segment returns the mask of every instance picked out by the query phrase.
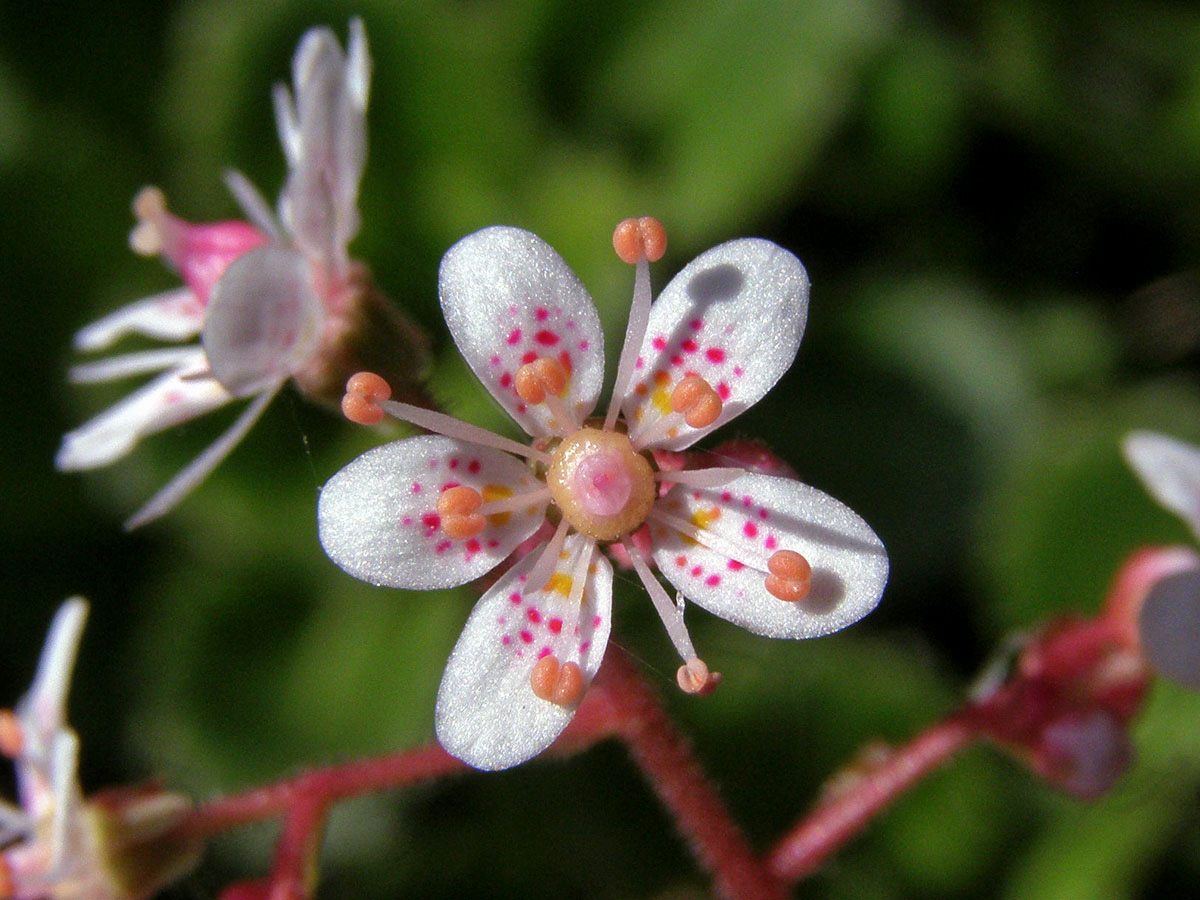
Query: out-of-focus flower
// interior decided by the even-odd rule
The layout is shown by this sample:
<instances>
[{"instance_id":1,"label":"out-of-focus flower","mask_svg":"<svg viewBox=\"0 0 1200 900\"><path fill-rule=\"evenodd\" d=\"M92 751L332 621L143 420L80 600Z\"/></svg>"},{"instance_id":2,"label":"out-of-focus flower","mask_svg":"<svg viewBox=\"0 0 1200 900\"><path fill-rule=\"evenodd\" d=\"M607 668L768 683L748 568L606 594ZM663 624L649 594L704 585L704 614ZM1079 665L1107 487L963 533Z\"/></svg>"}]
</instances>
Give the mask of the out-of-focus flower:
<instances>
[{"instance_id":1,"label":"out-of-focus flower","mask_svg":"<svg viewBox=\"0 0 1200 900\"><path fill-rule=\"evenodd\" d=\"M172 832L190 806L184 798L154 788L113 790L84 800L77 780L78 738L66 723L66 703L71 673L87 613L86 602L75 597L62 605L52 624L31 689L13 711L0 711L0 752L14 760L20 807L0 802L0 896L24 900L134 900L185 874L199 858L199 845Z\"/></svg>"},{"instance_id":2,"label":"out-of-focus flower","mask_svg":"<svg viewBox=\"0 0 1200 900\"><path fill-rule=\"evenodd\" d=\"M655 220L622 222L613 238L619 256L638 267L629 325L607 414L592 420L604 375L603 337L596 309L584 287L553 248L529 232L507 227L486 228L461 240L444 256L439 293L451 334L478 378L534 441L528 446L443 415L387 400L389 386L374 374L352 378L343 408L355 422L376 422L385 412L438 433L399 441L369 451L335 475L322 490L319 507L320 540L332 559L349 573L375 584L414 589L448 588L483 576L550 520L554 527L543 548L516 562L479 600L446 667L435 715L438 737L448 751L478 769L500 769L520 763L547 747L568 723L603 657L611 625L612 568L596 547L620 540L682 659L679 686L697 694L712 689L717 678L697 656L684 623L684 596L717 615L767 637L804 638L827 634L858 620L878 604L888 573L887 552L867 524L844 504L795 480L734 468L660 469L654 459L684 450L759 400L791 366L807 314L808 278L795 256L765 240L743 239L717 246L687 265L652 306L648 264L665 251L665 233ZM649 569L650 558L680 593L673 602Z\"/></svg>"},{"instance_id":3,"label":"out-of-focus flower","mask_svg":"<svg viewBox=\"0 0 1200 900\"><path fill-rule=\"evenodd\" d=\"M171 214L158 188L144 188L133 204L139 222L131 234L132 248L143 255L159 255L182 276L183 287L138 301L80 330L74 342L81 351L103 350L130 333L177 342L200 336L200 344L136 352L77 366L70 374L75 382L98 382L155 372L162 373L121 402L65 436L55 462L61 470L82 470L108 465L125 456L142 438L241 399L252 400L230 428L129 520L127 527L137 527L167 512L232 450L290 378L308 395L335 403L349 374L368 365L380 365L411 396L428 358L428 338L395 310L374 286L366 267L348 258L348 245L359 229L357 195L366 155L366 110L370 64L362 23L354 19L346 53L328 28L311 29L301 40L293 62L294 95L282 84L274 93L278 129L290 172L275 217L259 193L241 173L231 172L226 181L250 222L232 221L193 226Z\"/></svg>"},{"instance_id":4,"label":"out-of-focus flower","mask_svg":"<svg viewBox=\"0 0 1200 900\"><path fill-rule=\"evenodd\" d=\"M1176 682L1200 690L1200 566L1194 554L1181 551L1163 557L1171 562L1142 594L1137 612L1138 631L1143 652L1156 671ZM1159 433L1138 430L1127 435L1122 445L1125 458L1151 494L1162 506L1181 517L1200 541L1200 448Z\"/></svg>"}]
</instances>

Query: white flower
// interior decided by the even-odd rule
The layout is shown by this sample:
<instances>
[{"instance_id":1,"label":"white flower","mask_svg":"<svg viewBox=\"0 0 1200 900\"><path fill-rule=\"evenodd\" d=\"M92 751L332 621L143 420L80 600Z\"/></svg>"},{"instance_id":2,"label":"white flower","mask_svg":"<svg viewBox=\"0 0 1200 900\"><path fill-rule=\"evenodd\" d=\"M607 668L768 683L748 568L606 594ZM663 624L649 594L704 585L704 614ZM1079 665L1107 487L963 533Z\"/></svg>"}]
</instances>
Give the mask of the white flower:
<instances>
[{"instance_id":1,"label":"white flower","mask_svg":"<svg viewBox=\"0 0 1200 900\"><path fill-rule=\"evenodd\" d=\"M698 693L712 686L712 677L693 649L683 618L683 597L758 634L798 639L831 633L859 619L877 605L888 574L886 551L866 523L843 504L798 481L725 468L657 473L649 450L683 450L758 401L788 369L797 351L807 314L808 276L795 256L767 241L746 238L715 247L686 266L652 306L647 258L658 259L666 246L661 224L644 219L623 222L613 240L622 258L638 267L628 333L607 415L591 420L604 376L603 338L596 309L583 285L550 246L528 231L490 227L464 238L445 255L440 272L440 301L457 347L492 395L535 440L527 446L441 414L386 400L387 386L370 374L353 378L343 408L355 421L371 422L386 412L437 433L402 440L371 450L336 474L322 489L319 506L320 537L327 554L347 572L374 584L417 589L444 588L469 582L497 566L549 518L557 525L546 545L505 572L479 600L447 665L437 700L437 735L447 750L478 769L505 769L538 754L564 729L601 662L611 625L612 567L596 547L621 540L682 659L680 687ZM631 536L650 539L650 557L681 595L672 603Z\"/></svg>"},{"instance_id":2,"label":"white flower","mask_svg":"<svg viewBox=\"0 0 1200 900\"><path fill-rule=\"evenodd\" d=\"M362 289L363 274L348 257L347 246L358 230L357 193L365 159L365 116L370 66L362 23L353 19L346 54L329 28L315 28L304 34L292 63L295 100L283 84L274 91L276 118L290 173L278 203L278 222L257 190L240 173L230 172L227 183L250 221L192 225L168 213L161 191L147 187L134 202L139 223L130 236L133 249L147 255L161 254L181 275L185 286L134 303L84 328L75 337L78 350L103 350L131 332L174 342L200 337L200 344L132 353L78 366L70 374L75 382L98 382L155 372L162 373L118 404L65 436L55 461L60 470L82 470L108 465L126 455L142 438L241 399L254 398L230 428L129 520L127 527L139 526L169 511L231 451L290 377L304 378L307 369L319 364L322 346L347 315L348 296Z\"/></svg>"}]
</instances>

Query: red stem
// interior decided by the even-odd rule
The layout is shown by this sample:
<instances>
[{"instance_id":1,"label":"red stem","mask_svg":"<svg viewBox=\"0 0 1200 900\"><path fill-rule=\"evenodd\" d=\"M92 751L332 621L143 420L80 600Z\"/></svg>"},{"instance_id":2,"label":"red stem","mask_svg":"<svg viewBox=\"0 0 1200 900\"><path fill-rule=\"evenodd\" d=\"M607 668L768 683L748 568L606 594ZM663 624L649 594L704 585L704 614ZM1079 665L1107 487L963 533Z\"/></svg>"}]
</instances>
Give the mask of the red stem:
<instances>
[{"instance_id":1,"label":"red stem","mask_svg":"<svg viewBox=\"0 0 1200 900\"><path fill-rule=\"evenodd\" d=\"M618 648L610 647L593 689L600 689L613 710L615 720L620 723L620 736L683 834L702 867L712 875L717 893L732 900L781 900L788 896L785 886L768 872L762 860L752 850L714 788L701 769L688 744L627 656Z\"/></svg>"},{"instance_id":2,"label":"red stem","mask_svg":"<svg viewBox=\"0 0 1200 900\"><path fill-rule=\"evenodd\" d=\"M968 722L969 710L937 723L904 746L896 750L877 768L863 775L846 791L819 806L778 842L769 857L769 868L776 877L793 883L810 875L833 853L862 830L872 819L902 793L976 739L979 731Z\"/></svg>"}]
</instances>

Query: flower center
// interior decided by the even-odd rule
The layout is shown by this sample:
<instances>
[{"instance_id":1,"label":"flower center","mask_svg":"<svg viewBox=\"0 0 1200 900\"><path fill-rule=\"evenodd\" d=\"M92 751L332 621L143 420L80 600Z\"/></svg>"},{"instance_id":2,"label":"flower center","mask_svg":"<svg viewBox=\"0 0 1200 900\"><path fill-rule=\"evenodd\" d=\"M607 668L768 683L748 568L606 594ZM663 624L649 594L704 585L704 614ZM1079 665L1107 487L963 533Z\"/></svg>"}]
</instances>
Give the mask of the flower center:
<instances>
[{"instance_id":1,"label":"flower center","mask_svg":"<svg viewBox=\"0 0 1200 900\"><path fill-rule=\"evenodd\" d=\"M656 496L656 485L652 469L648 461L634 449L628 437L622 433L585 427L565 438L555 451L547 475L547 485L565 520L578 531L599 540L612 540L639 527L645 520Z\"/></svg>"}]
</instances>

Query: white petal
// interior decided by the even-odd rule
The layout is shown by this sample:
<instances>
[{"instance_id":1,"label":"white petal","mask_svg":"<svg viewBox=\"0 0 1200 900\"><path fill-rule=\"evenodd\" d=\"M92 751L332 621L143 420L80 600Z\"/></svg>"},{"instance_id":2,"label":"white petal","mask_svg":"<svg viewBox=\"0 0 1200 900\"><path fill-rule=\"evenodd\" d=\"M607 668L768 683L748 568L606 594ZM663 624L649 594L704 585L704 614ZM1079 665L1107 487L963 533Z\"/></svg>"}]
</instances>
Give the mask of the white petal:
<instances>
[{"instance_id":1,"label":"white petal","mask_svg":"<svg viewBox=\"0 0 1200 900\"><path fill-rule=\"evenodd\" d=\"M68 599L59 609L53 620L40 657L34 681L30 689L18 705L17 712L23 728L42 750L41 756L49 752L49 741L53 734L65 727L67 696L74 664L88 613L87 603L80 597Z\"/></svg>"},{"instance_id":2,"label":"white petal","mask_svg":"<svg viewBox=\"0 0 1200 900\"><path fill-rule=\"evenodd\" d=\"M1126 459L1155 499L1167 509L1183 518L1200 540L1200 448L1162 434L1146 431L1139 431L1127 434L1122 446Z\"/></svg>"},{"instance_id":3,"label":"white petal","mask_svg":"<svg viewBox=\"0 0 1200 900\"><path fill-rule=\"evenodd\" d=\"M201 340L213 375L234 396L245 397L258 394L303 367L317 350L324 316L322 304L312 284L312 267L302 254L284 247L268 246L250 251L231 263L214 287Z\"/></svg>"},{"instance_id":4,"label":"white petal","mask_svg":"<svg viewBox=\"0 0 1200 900\"><path fill-rule=\"evenodd\" d=\"M866 523L848 507L816 489L795 480L748 473L720 488L700 489L678 485L657 503L650 519L655 560L664 576L694 603L753 632L773 637L810 638L834 632L862 618L877 605L887 580L888 558L882 543ZM810 596L799 602L784 602L765 589L766 562L776 550L795 550L805 557L813 569ZM703 528L716 549L698 543L661 520L661 513Z\"/></svg>"},{"instance_id":5,"label":"white petal","mask_svg":"<svg viewBox=\"0 0 1200 900\"><path fill-rule=\"evenodd\" d=\"M109 465L127 454L142 438L218 408L231 400L230 394L213 379L201 374L205 368L203 352L198 349L192 365L183 366L152 381L104 412L65 435L55 460L56 468L65 471L83 470Z\"/></svg>"},{"instance_id":6,"label":"white petal","mask_svg":"<svg viewBox=\"0 0 1200 900\"><path fill-rule=\"evenodd\" d=\"M715 423L701 429L680 423L677 433L650 442L655 448L681 450L757 402L790 367L799 346L807 315L809 282L804 267L794 255L770 242L759 239L740 239L720 245L697 257L672 280L651 307L650 319L632 388L622 406L634 439L669 410L669 399L674 385L689 373L701 376L718 392L725 404Z\"/></svg>"},{"instance_id":7,"label":"white petal","mask_svg":"<svg viewBox=\"0 0 1200 900\"><path fill-rule=\"evenodd\" d=\"M128 334L135 333L162 340L175 341L187 340L198 334L204 322L205 306L188 288L180 288L151 296L124 307L83 328L75 335L74 344L78 350L89 352L104 349Z\"/></svg>"},{"instance_id":8,"label":"white petal","mask_svg":"<svg viewBox=\"0 0 1200 900\"><path fill-rule=\"evenodd\" d=\"M560 361L570 374L564 399L568 410L582 420L594 409L604 377L603 340L598 314L586 289L563 260L547 243L526 230L495 225L467 236L451 247L442 260L439 276L439 290L445 318L459 350L488 390L527 432L535 436L549 435L552 415L544 404L528 408L515 391L514 377L521 364L546 355Z\"/></svg>"},{"instance_id":9,"label":"white petal","mask_svg":"<svg viewBox=\"0 0 1200 900\"><path fill-rule=\"evenodd\" d=\"M547 501L543 498L516 512L491 516L481 534L469 540L451 540L441 529L435 505L443 488L459 483L479 490L486 498L528 493L544 487L523 462L503 452L436 435L400 440L368 451L334 475L322 488L318 506L318 521L321 544L334 562L353 576L377 585L413 589L443 588L466 583L488 572L538 529L544 519Z\"/></svg>"},{"instance_id":10,"label":"white petal","mask_svg":"<svg viewBox=\"0 0 1200 900\"><path fill-rule=\"evenodd\" d=\"M580 667L586 688L599 667L609 635L612 592L612 569L588 537L575 533L568 538L548 590L527 591L525 584L539 554L532 552L507 573L478 601L448 662L438 693L436 716L437 737L448 752L478 769L497 770L514 766L543 751L562 732L574 714L574 707L565 708L535 696L530 685L531 671L541 656L552 653L563 665L572 661ZM576 600L581 574L586 583Z\"/></svg>"}]
</instances>

